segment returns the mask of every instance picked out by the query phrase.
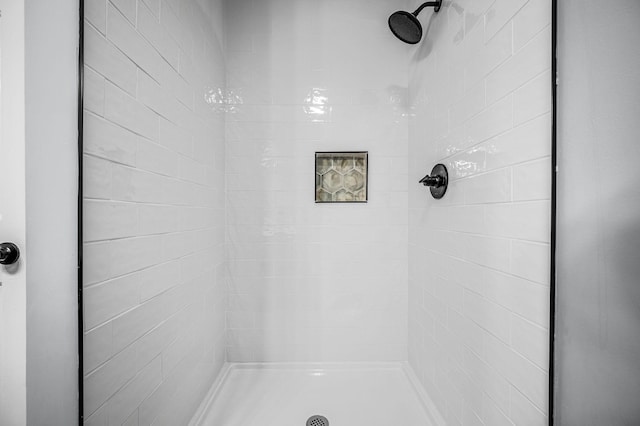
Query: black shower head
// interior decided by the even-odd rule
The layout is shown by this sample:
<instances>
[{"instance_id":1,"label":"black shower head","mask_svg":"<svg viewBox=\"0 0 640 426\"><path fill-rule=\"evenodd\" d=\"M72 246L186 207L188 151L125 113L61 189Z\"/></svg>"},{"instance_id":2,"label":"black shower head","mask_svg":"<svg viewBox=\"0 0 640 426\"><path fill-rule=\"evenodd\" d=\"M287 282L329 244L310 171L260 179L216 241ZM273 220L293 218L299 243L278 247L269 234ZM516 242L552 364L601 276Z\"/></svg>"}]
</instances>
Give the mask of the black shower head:
<instances>
[{"instance_id":1,"label":"black shower head","mask_svg":"<svg viewBox=\"0 0 640 426\"><path fill-rule=\"evenodd\" d=\"M406 43L411 44L416 44L421 40L423 31L421 24L417 18L417 17L410 13L405 11L398 11L389 16L389 27L395 36Z\"/></svg>"},{"instance_id":2,"label":"black shower head","mask_svg":"<svg viewBox=\"0 0 640 426\"><path fill-rule=\"evenodd\" d=\"M435 13L439 11L443 0L437 1L425 2L415 11L411 13L404 11L398 11L392 14L389 18L389 26L394 35L405 43L412 44L416 44L421 40L423 31L422 26L417 17L422 10L426 7L433 6Z\"/></svg>"}]
</instances>

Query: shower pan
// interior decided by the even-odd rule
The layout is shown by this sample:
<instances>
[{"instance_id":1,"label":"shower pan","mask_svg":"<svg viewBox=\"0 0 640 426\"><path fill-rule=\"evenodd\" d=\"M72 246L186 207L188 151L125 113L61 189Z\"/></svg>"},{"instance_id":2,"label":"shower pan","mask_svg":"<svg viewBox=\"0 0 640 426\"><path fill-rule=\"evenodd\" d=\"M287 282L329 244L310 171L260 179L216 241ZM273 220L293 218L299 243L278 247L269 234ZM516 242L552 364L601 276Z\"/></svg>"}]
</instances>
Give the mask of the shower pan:
<instances>
[{"instance_id":1,"label":"shower pan","mask_svg":"<svg viewBox=\"0 0 640 426\"><path fill-rule=\"evenodd\" d=\"M99 0L84 4L83 274L82 313L83 424L228 426L287 425L415 426L476 423L544 425L548 422L549 253L551 88L551 1L529 1L516 8L498 1L491 5L385 0L175 0L126 2ZM427 7L434 7L426 35L417 16Z\"/></svg>"},{"instance_id":2,"label":"shower pan","mask_svg":"<svg viewBox=\"0 0 640 426\"><path fill-rule=\"evenodd\" d=\"M307 364L245 364L236 364L224 373L220 387L216 388L194 418L192 424L205 426L224 425L279 425L283 424L321 426L348 424L382 426L393 424L430 426L438 424L431 416L438 416L437 411L431 406L427 397L419 391L417 379L399 364Z\"/></svg>"}]
</instances>

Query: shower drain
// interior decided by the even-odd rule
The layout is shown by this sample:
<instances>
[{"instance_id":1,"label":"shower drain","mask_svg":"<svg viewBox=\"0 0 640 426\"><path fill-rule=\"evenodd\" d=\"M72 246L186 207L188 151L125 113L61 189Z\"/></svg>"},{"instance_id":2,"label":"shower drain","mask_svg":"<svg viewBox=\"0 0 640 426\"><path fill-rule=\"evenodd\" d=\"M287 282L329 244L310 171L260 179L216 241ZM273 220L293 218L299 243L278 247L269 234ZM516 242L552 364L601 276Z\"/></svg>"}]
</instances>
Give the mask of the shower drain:
<instances>
[{"instance_id":1,"label":"shower drain","mask_svg":"<svg viewBox=\"0 0 640 426\"><path fill-rule=\"evenodd\" d=\"M329 426L329 421L324 417L320 415L314 415L309 418L306 423L306 426Z\"/></svg>"}]
</instances>

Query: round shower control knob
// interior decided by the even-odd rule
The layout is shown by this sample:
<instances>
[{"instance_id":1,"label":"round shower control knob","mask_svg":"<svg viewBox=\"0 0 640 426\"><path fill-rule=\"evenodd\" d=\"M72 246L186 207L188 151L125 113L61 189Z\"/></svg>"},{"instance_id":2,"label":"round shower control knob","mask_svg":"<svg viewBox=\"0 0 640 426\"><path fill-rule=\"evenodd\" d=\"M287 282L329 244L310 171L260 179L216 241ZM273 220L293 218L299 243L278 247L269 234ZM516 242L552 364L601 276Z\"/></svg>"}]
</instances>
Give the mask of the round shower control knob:
<instances>
[{"instance_id":1,"label":"round shower control knob","mask_svg":"<svg viewBox=\"0 0 640 426\"><path fill-rule=\"evenodd\" d=\"M14 264L18 260L20 256L20 252L18 247L14 244L9 242L0 243L0 264L5 265L9 265Z\"/></svg>"},{"instance_id":2,"label":"round shower control knob","mask_svg":"<svg viewBox=\"0 0 640 426\"><path fill-rule=\"evenodd\" d=\"M449 181L448 172L446 166L442 164L437 164L432 170L430 175L427 175L418 182L426 186L430 187L430 191L432 195L435 199L439 199L443 197L446 193Z\"/></svg>"}]
</instances>

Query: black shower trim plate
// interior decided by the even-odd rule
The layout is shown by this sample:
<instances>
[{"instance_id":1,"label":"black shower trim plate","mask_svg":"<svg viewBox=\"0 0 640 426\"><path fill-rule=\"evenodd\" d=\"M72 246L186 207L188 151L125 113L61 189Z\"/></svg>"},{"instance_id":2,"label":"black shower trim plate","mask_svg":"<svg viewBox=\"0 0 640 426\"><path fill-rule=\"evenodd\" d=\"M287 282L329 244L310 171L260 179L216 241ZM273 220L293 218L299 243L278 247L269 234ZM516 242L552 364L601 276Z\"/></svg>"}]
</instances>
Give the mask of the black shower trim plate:
<instances>
[{"instance_id":1,"label":"black shower trim plate","mask_svg":"<svg viewBox=\"0 0 640 426\"><path fill-rule=\"evenodd\" d=\"M432 168L431 174L426 176L418 182L421 183L425 186L429 186L431 194L435 199L441 199L445 194L447 190L449 181L447 167L443 164L438 164Z\"/></svg>"}]
</instances>

